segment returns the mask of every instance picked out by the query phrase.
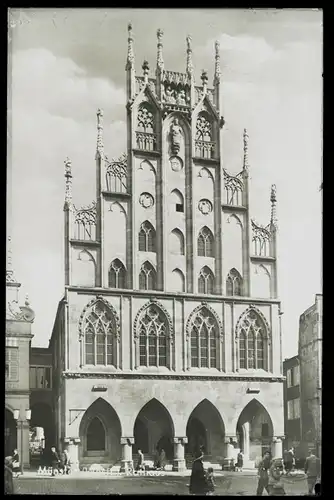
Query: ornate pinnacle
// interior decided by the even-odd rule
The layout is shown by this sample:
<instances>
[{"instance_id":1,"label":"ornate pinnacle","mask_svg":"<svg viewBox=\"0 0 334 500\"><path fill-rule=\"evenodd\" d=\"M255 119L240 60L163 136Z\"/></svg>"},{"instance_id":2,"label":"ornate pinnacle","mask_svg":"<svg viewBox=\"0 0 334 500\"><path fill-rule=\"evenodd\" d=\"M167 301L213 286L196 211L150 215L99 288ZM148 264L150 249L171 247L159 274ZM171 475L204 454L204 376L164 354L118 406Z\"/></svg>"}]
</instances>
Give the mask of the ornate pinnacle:
<instances>
[{"instance_id":1,"label":"ornate pinnacle","mask_svg":"<svg viewBox=\"0 0 334 500\"><path fill-rule=\"evenodd\" d=\"M144 60L142 67L144 76L144 82L147 83L148 81L149 68L149 64L147 60Z\"/></svg>"},{"instance_id":2,"label":"ornate pinnacle","mask_svg":"<svg viewBox=\"0 0 334 500\"><path fill-rule=\"evenodd\" d=\"M71 165L72 167L71 160L67 157L64 163L65 165L65 205L69 206L72 202L72 178Z\"/></svg>"},{"instance_id":3,"label":"ornate pinnacle","mask_svg":"<svg viewBox=\"0 0 334 500\"><path fill-rule=\"evenodd\" d=\"M275 184L274 183L271 187L271 195L270 199L271 203L271 217L270 224L276 228L277 228L277 213L276 208L277 200L276 193L277 193Z\"/></svg>"},{"instance_id":4,"label":"ornate pinnacle","mask_svg":"<svg viewBox=\"0 0 334 500\"><path fill-rule=\"evenodd\" d=\"M220 81L221 74L220 61L220 45L219 41L216 41L215 44L215 83L219 83Z\"/></svg>"},{"instance_id":5,"label":"ornate pinnacle","mask_svg":"<svg viewBox=\"0 0 334 500\"><path fill-rule=\"evenodd\" d=\"M186 71L189 79L193 80L193 71L194 71L192 59L192 52L191 43L192 39L190 35L189 34L186 38L187 46L187 64Z\"/></svg>"},{"instance_id":6,"label":"ornate pinnacle","mask_svg":"<svg viewBox=\"0 0 334 500\"><path fill-rule=\"evenodd\" d=\"M8 237L7 252L7 256L6 275L6 283L16 283L16 280L14 276L14 273L12 265L12 241L10 236Z\"/></svg>"},{"instance_id":7,"label":"ornate pinnacle","mask_svg":"<svg viewBox=\"0 0 334 500\"><path fill-rule=\"evenodd\" d=\"M128 25L128 47L127 60L126 69L133 69L134 67L134 60L135 60L134 56L133 39L132 28L132 24L131 21Z\"/></svg>"},{"instance_id":8,"label":"ornate pinnacle","mask_svg":"<svg viewBox=\"0 0 334 500\"><path fill-rule=\"evenodd\" d=\"M157 37L158 41L157 48L157 66L161 72L162 72L164 68L164 64L162 50L163 46L162 42L163 32L161 29L158 29L157 32Z\"/></svg>"},{"instance_id":9,"label":"ornate pinnacle","mask_svg":"<svg viewBox=\"0 0 334 500\"><path fill-rule=\"evenodd\" d=\"M244 151L243 170L247 171L249 170L248 153L248 145L249 137L246 129L244 129L243 138Z\"/></svg>"},{"instance_id":10,"label":"ornate pinnacle","mask_svg":"<svg viewBox=\"0 0 334 500\"><path fill-rule=\"evenodd\" d=\"M103 151L104 147L103 142L103 110L99 109L97 111L97 151L101 154L99 155L103 156Z\"/></svg>"},{"instance_id":11,"label":"ornate pinnacle","mask_svg":"<svg viewBox=\"0 0 334 500\"><path fill-rule=\"evenodd\" d=\"M12 271L12 249L11 238L9 235L8 239L7 252L7 271Z\"/></svg>"}]
</instances>

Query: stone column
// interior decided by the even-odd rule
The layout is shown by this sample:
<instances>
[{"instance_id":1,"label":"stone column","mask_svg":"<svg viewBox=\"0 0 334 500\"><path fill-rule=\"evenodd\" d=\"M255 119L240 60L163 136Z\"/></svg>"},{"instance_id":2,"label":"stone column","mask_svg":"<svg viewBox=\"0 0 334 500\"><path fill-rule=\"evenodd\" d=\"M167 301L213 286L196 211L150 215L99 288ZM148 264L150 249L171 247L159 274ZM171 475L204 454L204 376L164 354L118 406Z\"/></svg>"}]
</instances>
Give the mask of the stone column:
<instances>
[{"instance_id":1,"label":"stone column","mask_svg":"<svg viewBox=\"0 0 334 500\"><path fill-rule=\"evenodd\" d=\"M184 454L184 445L188 443L188 438L186 437L180 437L178 438L173 438L174 448L174 450L173 471L184 471L186 470L186 466Z\"/></svg>"},{"instance_id":2,"label":"stone column","mask_svg":"<svg viewBox=\"0 0 334 500\"><path fill-rule=\"evenodd\" d=\"M73 471L79 470L79 450L80 438L68 439L70 438L65 438L64 442L67 443L67 447L71 463L71 467Z\"/></svg>"},{"instance_id":3,"label":"stone column","mask_svg":"<svg viewBox=\"0 0 334 500\"><path fill-rule=\"evenodd\" d=\"M245 422L242 426L243 432L243 442L241 448L243 452L244 456L244 457L247 461L249 459L250 445L250 432L249 428L250 426L249 422Z\"/></svg>"},{"instance_id":4,"label":"stone column","mask_svg":"<svg viewBox=\"0 0 334 500\"><path fill-rule=\"evenodd\" d=\"M128 471L133 469L132 450L132 446L134 443L134 437L126 438L128 437L121 437L122 453L121 468L121 472L128 472Z\"/></svg>"},{"instance_id":5,"label":"stone column","mask_svg":"<svg viewBox=\"0 0 334 500\"><path fill-rule=\"evenodd\" d=\"M281 458L283 457L282 448L282 441L281 437L274 437L272 443L272 457L275 458Z\"/></svg>"}]
</instances>

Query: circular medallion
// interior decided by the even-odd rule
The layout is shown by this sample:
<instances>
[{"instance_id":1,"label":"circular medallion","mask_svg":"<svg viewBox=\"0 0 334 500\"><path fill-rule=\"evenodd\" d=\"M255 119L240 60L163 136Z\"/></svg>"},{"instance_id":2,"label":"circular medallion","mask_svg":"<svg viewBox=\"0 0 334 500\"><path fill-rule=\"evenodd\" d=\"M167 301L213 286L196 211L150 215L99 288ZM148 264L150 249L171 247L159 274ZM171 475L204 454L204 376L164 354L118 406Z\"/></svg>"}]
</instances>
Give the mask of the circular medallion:
<instances>
[{"instance_id":1,"label":"circular medallion","mask_svg":"<svg viewBox=\"0 0 334 500\"><path fill-rule=\"evenodd\" d=\"M176 172L181 171L183 168L183 163L181 159L177 156L171 156L170 158L170 162L172 170Z\"/></svg>"},{"instance_id":2,"label":"circular medallion","mask_svg":"<svg viewBox=\"0 0 334 500\"><path fill-rule=\"evenodd\" d=\"M152 195L149 193L145 193L147 192L140 194L139 200L140 204L144 207L142 208L148 208L152 207L154 203L154 199Z\"/></svg>"},{"instance_id":3,"label":"circular medallion","mask_svg":"<svg viewBox=\"0 0 334 500\"><path fill-rule=\"evenodd\" d=\"M203 199L199 201L198 208L204 216L212 212L213 209L212 204L209 200L205 199Z\"/></svg>"}]
</instances>

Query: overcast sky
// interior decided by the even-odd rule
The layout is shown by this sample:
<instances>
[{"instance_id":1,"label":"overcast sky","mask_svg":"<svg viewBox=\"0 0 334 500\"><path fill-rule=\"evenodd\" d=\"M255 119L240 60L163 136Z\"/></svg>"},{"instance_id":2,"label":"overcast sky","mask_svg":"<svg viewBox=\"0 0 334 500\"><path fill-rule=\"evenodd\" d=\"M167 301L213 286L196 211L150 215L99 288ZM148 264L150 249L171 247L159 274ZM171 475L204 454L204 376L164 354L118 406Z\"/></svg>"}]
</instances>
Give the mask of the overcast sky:
<instances>
[{"instance_id":1,"label":"overcast sky","mask_svg":"<svg viewBox=\"0 0 334 500\"><path fill-rule=\"evenodd\" d=\"M201 69L207 69L211 84L214 67L214 40L221 40L223 114L226 121L223 136L223 166L233 174L242 170L242 129L248 128L251 177L251 214L259 223L268 224L270 214L270 185L277 184L279 231L279 292L283 308L283 356L288 357L297 353L298 325L299 315L314 302L315 293L322 293L322 199L319 190L322 177L322 12L314 10L276 10L190 9L148 10L124 9L12 9L9 14L9 52L8 111L9 115L8 180L8 231L13 241L13 262L17 279L22 283L22 301L26 292L36 313L33 345L46 346L50 337L58 303L64 290L63 236L64 160L68 155L73 163L75 205L88 204L94 199L95 178L96 111L99 106L104 110L105 151L109 157L117 156L125 150L125 67L127 47L127 23L132 20L135 40L136 73L142 75L141 63L147 58L153 77L156 63L156 29L164 30L163 50L166 69L185 72L186 62L186 35L192 35L195 76L199 86Z\"/></svg>"}]
</instances>

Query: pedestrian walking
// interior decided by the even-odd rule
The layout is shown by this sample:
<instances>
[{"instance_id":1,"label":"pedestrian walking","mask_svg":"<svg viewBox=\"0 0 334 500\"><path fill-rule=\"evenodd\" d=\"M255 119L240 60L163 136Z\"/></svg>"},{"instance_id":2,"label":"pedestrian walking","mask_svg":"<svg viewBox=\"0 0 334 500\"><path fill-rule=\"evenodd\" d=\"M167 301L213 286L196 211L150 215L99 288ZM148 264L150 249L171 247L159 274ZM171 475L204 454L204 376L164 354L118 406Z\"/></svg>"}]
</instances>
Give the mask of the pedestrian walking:
<instances>
[{"instance_id":1,"label":"pedestrian walking","mask_svg":"<svg viewBox=\"0 0 334 500\"><path fill-rule=\"evenodd\" d=\"M70 456L68 450L65 450L64 453L66 457L66 462L65 472L66 474L70 474L71 472L71 466L72 464Z\"/></svg>"},{"instance_id":2,"label":"pedestrian walking","mask_svg":"<svg viewBox=\"0 0 334 500\"><path fill-rule=\"evenodd\" d=\"M268 486L269 476L268 472L270 468L271 462L271 454L268 450L264 454L263 459L260 461L258 469L258 483L256 495L261 497L265 488L266 490L269 495L269 490Z\"/></svg>"},{"instance_id":3,"label":"pedestrian walking","mask_svg":"<svg viewBox=\"0 0 334 500\"><path fill-rule=\"evenodd\" d=\"M243 453L240 451L237 456L237 460L236 469L238 472L242 472L243 468L243 461L244 463Z\"/></svg>"},{"instance_id":4,"label":"pedestrian walking","mask_svg":"<svg viewBox=\"0 0 334 500\"><path fill-rule=\"evenodd\" d=\"M55 447L51 447L51 457L52 475L54 477L57 470L58 473L58 468L60 463L60 459Z\"/></svg>"},{"instance_id":5,"label":"pedestrian walking","mask_svg":"<svg viewBox=\"0 0 334 500\"><path fill-rule=\"evenodd\" d=\"M4 471L4 494L6 495L10 495L14 494L14 488L13 473L11 465L11 459L5 458Z\"/></svg>"},{"instance_id":6,"label":"pedestrian walking","mask_svg":"<svg viewBox=\"0 0 334 500\"><path fill-rule=\"evenodd\" d=\"M19 456L18 451L17 449L14 449L13 454L11 458L11 466L13 473L13 477L18 477L21 471L20 470L20 460Z\"/></svg>"},{"instance_id":7,"label":"pedestrian walking","mask_svg":"<svg viewBox=\"0 0 334 500\"><path fill-rule=\"evenodd\" d=\"M192 469L190 478L189 493L193 495L205 495L208 491L204 468L202 460L203 458L203 454L202 449L195 454L195 458L192 465Z\"/></svg>"},{"instance_id":8,"label":"pedestrian walking","mask_svg":"<svg viewBox=\"0 0 334 500\"><path fill-rule=\"evenodd\" d=\"M310 450L309 455L306 459L304 471L307 476L308 490L308 494L313 494L315 485L317 481L320 482L320 460L315 454L314 450Z\"/></svg>"},{"instance_id":9,"label":"pedestrian walking","mask_svg":"<svg viewBox=\"0 0 334 500\"><path fill-rule=\"evenodd\" d=\"M138 459L136 469L138 471L143 470L145 469L144 462L144 456L143 452L139 449L138 450Z\"/></svg>"},{"instance_id":10,"label":"pedestrian walking","mask_svg":"<svg viewBox=\"0 0 334 500\"><path fill-rule=\"evenodd\" d=\"M285 457L285 465L284 463L285 470L287 475L291 474L292 471L294 467L295 461L294 450L293 448L289 448L291 449L287 451Z\"/></svg>"},{"instance_id":11,"label":"pedestrian walking","mask_svg":"<svg viewBox=\"0 0 334 500\"><path fill-rule=\"evenodd\" d=\"M268 474L268 490L269 496L284 496L285 494L284 486L282 481L282 477L284 470L283 462L282 458L275 458L272 462Z\"/></svg>"},{"instance_id":12,"label":"pedestrian walking","mask_svg":"<svg viewBox=\"0 0 334 500\"><path fill-rule=\"evenodd\" d=\"M159 458L160 466L161 470L164 470L167 463L165 450L163 449L162 448Z\"/></svg>"},{"instance_id":13,"label":"pedestrian walking","mask_svg":"<svg viewBox=\"0 0 334 500\"><path fill-rule=\"evenodd\" d=\"M158 446L156 449L154 464L154 468L156 469L160 469L160 454Z\"/></svg>"},{"instance_id":14,"label":"pedestrian walking","mask_svg":"<svg viewBox=\"0 0 334 500\"><path fill-rule=\"evenodd\" d=\"M214 472L212 467L209 467L206 474L206 481L207 491L207 495L211 496L214 495L215 489Z\"/></svg>"}]
</instances>

